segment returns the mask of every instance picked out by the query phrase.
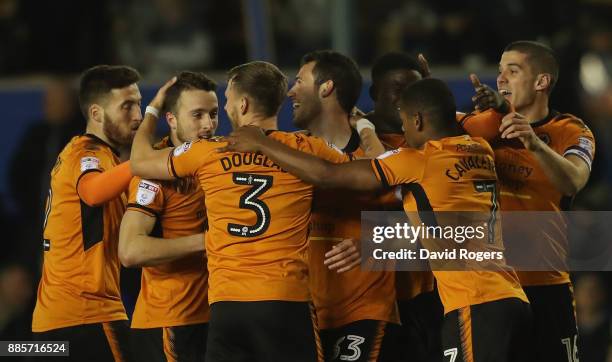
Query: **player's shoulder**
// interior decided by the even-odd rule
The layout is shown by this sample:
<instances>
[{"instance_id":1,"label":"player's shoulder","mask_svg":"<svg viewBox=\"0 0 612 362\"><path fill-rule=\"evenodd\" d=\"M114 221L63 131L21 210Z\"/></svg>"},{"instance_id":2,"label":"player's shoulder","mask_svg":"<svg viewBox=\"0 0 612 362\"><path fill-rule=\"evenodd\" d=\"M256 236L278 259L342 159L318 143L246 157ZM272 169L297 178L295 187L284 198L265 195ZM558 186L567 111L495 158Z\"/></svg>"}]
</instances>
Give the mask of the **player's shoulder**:
<instances>
[{"instance_id":1,"label":"player's shoulder","mask_svg":"<svg viewBox=\"0 0 612 362\"><path fill-rule=\"evenodd\" d=\"M553 112L552 117L548 123L543 126L553 131L560 132L577 132L591 133L590 129L582 119L570 113Z\"/></svg>"},{"instance_id":2,"label":"player's shoulder","mask_svg":"<svg viewBox=\"0 0 612 362\"><path fill-rule=\"evenodd\" d=\"M224 146L226 142L226 138L222 136L216 136L210 138L204 139L200 139L193 141L188 141L176 146L173 151L174 158L186 153L194 153L210 151L210 150Z\"/></svg>"},{"instance_id":3,"label":"player's shoulder","mask_svg":"<svg viewBox=\"0 0 612 362\"><path fill-rule=\"evenodd\" d=\"M389 150L376 157L376 159L381 160L392 158L404 158L421 157L423 153L416 149L407 147L401 147L395 149Z\"/></svg>"}]
</instances>

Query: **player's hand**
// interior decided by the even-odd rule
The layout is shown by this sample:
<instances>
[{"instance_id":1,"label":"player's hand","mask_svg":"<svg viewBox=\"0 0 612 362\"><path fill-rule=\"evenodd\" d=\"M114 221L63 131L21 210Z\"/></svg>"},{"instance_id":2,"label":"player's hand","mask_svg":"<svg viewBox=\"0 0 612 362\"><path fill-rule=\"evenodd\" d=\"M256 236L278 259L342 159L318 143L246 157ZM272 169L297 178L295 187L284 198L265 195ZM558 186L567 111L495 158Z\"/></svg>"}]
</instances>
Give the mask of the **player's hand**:
<instances>
[{"instance_id":1,"label":"player's hand","mask_svg":"<svg viewBox=\"0 0 612 362\"><path fill-rule=\"evenodd\" d=\"M359 119L364 118L365 114L362 110L355 106L352 110L349 118L349 122L352 128L356 128L356 124Z\"/></svg>"},{"instance_id":2,"label":"player's hand","mask_svg":"<svg viewBox=\"0 0 612 362\"><path fill-rule=\"evenodd\" d=\"M266 140L266 136L261 128L253 126L243 126L233 131L227 138L227 145L218 149L218 152L256 152L260 151L260 146L262 142Z\"/></svg>"},{"instance_id":3,"label":"player's hand","mask_svg":"<svg viewBox=\"0 0 612 362\"><path fill-rule=\"evenodd\" d=\"M482 84L476 74L470 74L470 79L475 90L476 94L471 98L476 110L481 111L491 108L495 109L498 112L504 114L510 112L510 105L500 93L494 90L486 84Z\"/></svg>"},{"instance_id":4,"label":"player's hand","mask_svg":"<svg viewBox=\"0 0 612 362\"><path fill-rule=\"evenodd\" d=\"M157 109L157 110L161 110L162 109L166 94L167 90L176 82L177 78L176 76L169 80L159 89L157 93L153 99L149 104L151 106Z\"/></svg>"},{"instance_id":5,"label":"player's hand","mask_svg":"<svg viewBox=\"0 0 612 362\"><path fill-rule=\"evenodd\" d=\"M352 239L345 239L332 247L332 250L328 251L325 255L324 265L327 265L330 270L335 270L339 273L345 272L352 269L361 263L361 257L359 249L353 243Z\"/></svg>"},{"instance_id":6,"label":"player's hand","mask_svg":"<svg viewBox=\"0 0 612 362\"><path fill-rule=\"evenodd\" d=\"M431 76L431 73L428 62L424 55L422 53L418 53L417 59L421 67L422 73L423 78L427 78Z\"/></svg>"},{"instance_id":7,"label":"player's hand","mask_svg":"<svg viewBox=\"0 0 612 362\"><path fill-rule=\"evenodd\" d=\"M534 131L528 120L522 115L516 112L513 112L506 115L502 120L499 130L500 130L502 139L513 139L518 138L523 144L525 148L533 152L538 150L541 146L541 141Z\"/></svg>"}]
</instances>

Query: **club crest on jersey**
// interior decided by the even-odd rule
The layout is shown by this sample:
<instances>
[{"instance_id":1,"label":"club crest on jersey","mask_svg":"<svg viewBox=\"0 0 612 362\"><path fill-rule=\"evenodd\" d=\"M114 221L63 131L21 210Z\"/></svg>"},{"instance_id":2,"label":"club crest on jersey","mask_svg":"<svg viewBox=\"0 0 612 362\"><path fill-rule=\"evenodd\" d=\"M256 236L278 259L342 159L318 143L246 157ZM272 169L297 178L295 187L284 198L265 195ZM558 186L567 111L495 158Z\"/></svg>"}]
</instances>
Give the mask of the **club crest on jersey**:
<instances>
[{"instance_id":1,"label":"club crest on jersey","mask_svg":"<svg viewBox=\"0 0 612 362\"><path fill-rule=\"evenodd\" d=\"M146 180L141 180L139 184L137 193L136 200L139 205L146 206L152 203L156 195L159 191L159 185Z\"/></svg>"},{"instance_id":2,"label":"club crest on jersey","mask_svg":"<svg viewBox=\"0 0 612 362\"><path fill-rule=\"evenodd\" d=\"M400 149L393 149L395 150L390 150L378 156L377 159L383 159L395 154L399 154L400 153Z\"/></svg>"},{"instance_id":3,"label":"club crest on jersey","mask_svg":"<svg viewBox=\"0 0 612 362\"><path fill-rule=\"evenodd\" d=\"M82 172L93 169L97 169L99 168L99 164L100 162L98 158L94 157L82 157L80 161L80 166L81 172Z\"/></svg>"},{"instance_id":4,"label":"club crest on jersey","mask_svg":"<svg viewBox=\"0 0 612 362\"><path fill-rule=\"evenodd\" d=\"M175 148L173 152L173 155L176 157L182 154L188 150L189 150L192 144L192 142L186 142L181 145Z\"/></svg>"}]
</instances>

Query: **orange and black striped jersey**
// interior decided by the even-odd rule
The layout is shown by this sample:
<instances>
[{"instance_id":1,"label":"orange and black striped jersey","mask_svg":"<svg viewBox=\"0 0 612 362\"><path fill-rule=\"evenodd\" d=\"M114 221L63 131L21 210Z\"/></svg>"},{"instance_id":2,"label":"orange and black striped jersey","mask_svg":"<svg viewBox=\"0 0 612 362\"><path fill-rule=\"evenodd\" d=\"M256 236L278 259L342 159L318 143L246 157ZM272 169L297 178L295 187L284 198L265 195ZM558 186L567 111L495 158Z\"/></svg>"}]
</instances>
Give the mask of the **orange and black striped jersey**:
<instances>
[{"instance_id":1,"label":"orange and black striped jersey","mask_svg":"<svg viewBox=\"0 0 612 362\"><path fill-rule=\"evenodd\" d=\"M426 292L430 292L434 290L434 275L429 271L395 271L396 291L396 299L402 301L410 300L419 295ZM403 147L407 147L404 134L384 133L376 134L387 151ZM402 210L403 206L401 200L398 198L394 206L389 205L389 209L396 210Z\"/></svg>"},{"instance_id":2,"label":"orange and black striped jersey","mask_svg":"<svg viewBox=\"0 0 612 362\"><path fill-rule=\"evenodd\" d=\"M310 219L313 188L282 169L264 155L257 153L217 153L216 148L226 145L220 137L183 144L176 148L170 156L168 166L171 173L177 177L196 176L205 194L209 229L206 235L206 246L209 276L209 302L226 301L260 301L267 300L306 301L311 300L308 285L308 226ZM321 157L332 162L347 162L350 158L340 151L329 147L323 140L301 134L274 131L269 136L295 149Z\"/></svg>"},{"instance_id":3,"label":"orange and black striped jersey","mask_svg":"<svg viewBox=\"0 0 612 362\"><path fill-rule=\"evenodd\" d=\"M427 142L421 150L403 148L389 152L372 161L373 170L384 185L402 185L404 191L404 210L409 213L419 211L472 211L487 215L496 213L495 192L496 177L492 150L488 143L482 139L464 135ZM445 313L463 307L511 297L515 297L527 301L515 272L503 260L490 260L486 270L450 271L433 270L440 296L445 309ZM471 239L466 246L473 249L491 251L504 251L500 233L496 233L492 240ZM428 249L444 249L442 245L423 238L422 243ZM495 222L498 231L501 225L498 217ZM436 219L442 215L436 214ZM488 218L481 221L488 222Z\"/></svg>"},{"instance_id":4,"label":"orange and black striped jersey","mask_svg":"<svg viewBox=\"0 0 612 362\"><path fill-rule=\"evenodd\" d=\"M125 210L126 200L125 194L97 207L90 207L81 200L77 192L78 183L82 176L90 172L102 172L119 164L118 153L102 140L93 135L86 135L74 137L61 152L51 173L51 185L46 205L43 236L44 248L44 258L42 274L37 293L37 300L33 315L32 330L38 332L78 325L127 319L120 295L119 280L118 236L121 219Z\"/></svg>"},{"instance_id":5,"label":"orange and black striped jersey","mask_svg":"<svg viewBox=\"0 0 612 362\"><path fill-rule=\"evenodd\" d=\"M399 323L395 299L394 271L363 271L358 267L343 273L331 271L324 265L325 255L335 244L343 239L351 238L359 249L360 245L361 211L383 209L386 203L398 201L391 191L374 195L362 195L355 192L339 190L325 190L315 189L310 236L310 283L313 302L317 313L317 320L321 329L336 328L360 320L375 320ZM353 131L350 141L342 151L356 157L365 157L365 153L359 146L359 134Z\"/></svg>"},{"instance_id":6,"label":"orange and black striped jersey","mask_svg":"<svg viewBox=\"0 0 612 362\"><path fill-rule=\"evenodd\" d=\"M490 141L495 153L495 161L500 183L501 211L553 211L557 212L569 210L572 198L561 194L547 177L536 158L517 140L503 140L498 137ZM583 160L590 169L595 153L595 141L592 133L582 120L570 114L562 114L552 110L546 118L531 124L537 136L556 152L563 156L574 155ZM550 250L541 254L556 255L562 260L566 259L568 247L567 225L560 213L557 218L541 225L536 228L530 227L520 230L521 225L511 225L513 234L520 234L529 239L540 242L545 240ZM548 271L544 272L517 272L522 284L526 286L535 285L548 285L561 284L570 282L569 273L560 271ZM472 123L471 129L477 130L483 128L478 125L486 120L467 120Z\"/></svg>"},{"instance_id":7,"label":"orange and black striped jersey","mask_svg":"<svg viewBox=\"0 0 612 362\"><path fill-rule=\"evenodd\" d=\"M162 265L142 268L141 288L132 318L132 328L154 328L179 326L209 322L208 291L208 276L205 253L199 252ZM204 195L195 178L185 178L172 181L153 181L134 177L130 183L128 205L128 209L144 213L156 219L156 225L151 236L169 239L201 233L205 230L206 221L204 199ZM166 137L156 148L174 147Z\"/></svg>"}]
</instances>

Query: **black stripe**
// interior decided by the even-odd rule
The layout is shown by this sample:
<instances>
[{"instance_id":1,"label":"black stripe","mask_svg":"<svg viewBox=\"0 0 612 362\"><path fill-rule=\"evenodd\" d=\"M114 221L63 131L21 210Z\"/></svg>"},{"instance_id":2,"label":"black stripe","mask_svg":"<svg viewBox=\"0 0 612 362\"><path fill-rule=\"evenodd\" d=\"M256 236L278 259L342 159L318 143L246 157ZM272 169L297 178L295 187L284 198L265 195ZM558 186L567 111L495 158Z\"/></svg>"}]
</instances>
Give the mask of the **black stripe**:
<instances>
[{"instance_id":1,"label":"black stripe","mask_svg":"<svg viewBox=\"0 0 612 362\"><path fill-rule=\"evenodd\" d=\"M417 209L422 222L427 226L438 226L438 224L432 207L425 191L421 185L417 183L411 183L402 185L402 191L409 192L413 195L417 205Z\"/></svg>"},{"instance_id":2,"label":"black stripe","mask_svg":"<svg viewBox=\"0 0 612 362\"><path fill-rule=\"evenodd\" d=\"M354 152L359 148L360 144L360 138L359 134L356 129L352 128L351 129L351 135L347 145L341 150L345 153L349 154Z\"/></svg>"},{"instance_id":3,"label":"black stripe","mask_svg":"<svg viewBox=\"0 0 612 362\"><path fill-rule=\"evenodd\" d=\"M127 206L127 208L135 208L143 210L155 215L155 217L159 217L159 213L154 210L142 205L135 203L129 203Z\"/></svg>"},{"instance_id":4,"label":"black stripe","mask_svg":"<svg viewBox=\"0 0 612 362\"><path fill-rule=\"evenodd\" d=\"M573 203L574 197L575 196L562 196L559 203L560 207L562 211L568 211L570 210Z\"/></svg>"},{"instance_id":5,"label":"black stripe","mask_svg":"<svg viewBox=\"0 0 612 362\"><path fill-rule=\"evenodd\" d=\"M176 172L174 167L173 160L173 155L174 151L175 150L171 151L169 155L169 159L171 170L173 177L178 178L180 178L179 177Z\"/></svg>"},{"instance_id":6,"label":"black stripe","mask_svg":"<svg viewBox=\"0 0 612 362\"><path fill-rule=\"evenodd\" d=\"M80 200L81 218L82 235L84 251L86 251L103 240L104 234L104 214L103 216L104 207L100 206L92 207Z\"/></svg>"},{"instance_id":7,"label":"black stripe","mask_svg":"<svg viewBox=\"0 0 612 362\"><path fill-rule=\"evenodd\" d=\"M378 159L374 159L373 161L380 176L380 178L384 188L388 188L390 186L386 177L383 171Z\"/></svg>"},{"instance_id":8,"label":"black stripe","mask_svg":"<svg viewBox=\"0 0 612 362\"><path fill-rule=\"evenodd\" d=\"M559 115L559 112L551 109L546 117L542 119L530 124L532 128L534 128L542 126L546 124Z\"/></svg>"}]
</instances>

